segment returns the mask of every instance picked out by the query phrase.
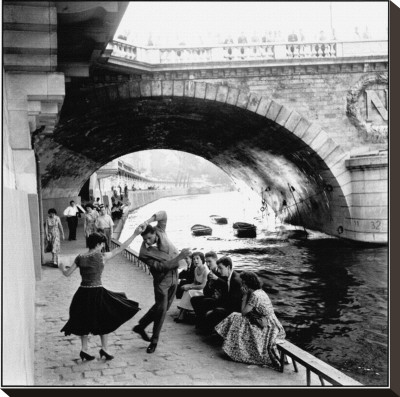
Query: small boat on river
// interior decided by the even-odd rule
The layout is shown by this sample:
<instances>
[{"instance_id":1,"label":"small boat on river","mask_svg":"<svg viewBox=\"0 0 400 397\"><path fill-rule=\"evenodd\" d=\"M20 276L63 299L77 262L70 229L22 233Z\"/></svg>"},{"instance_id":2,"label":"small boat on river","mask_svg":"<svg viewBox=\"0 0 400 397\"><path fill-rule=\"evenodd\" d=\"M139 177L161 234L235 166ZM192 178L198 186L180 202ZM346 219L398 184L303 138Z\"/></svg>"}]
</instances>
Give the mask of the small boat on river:
<instances>
[{"instance_id":1,"label":"small boat on river","mask_svg":"<svg viewBox=\"0 0 400 397\"><path fill-rule=\"evenodd\" d=\"M210 215L210 219L212 223L223 225L228 223L228 219L225 217L224 217L217 215Z\"/></svg>"},{"instance_id":2,"label":"small boat on river","mask_svg":"<svg viewBox=\"0 0 400 397\"><path fill-rule=\"evenodd\" d=\"M237 222L233 224L234 233L236 237L247 237L249 238L256 237L257 233L256 232L256 227L255 225L243 222Z\"/></svg>"},{"instance_id":3,"label":"small boat on river","mask_svg":"<svg viewBox=\"0 0 400 397\"><path fill-rule=\"evenodd\" d=\"M199 224L196 224L191 227L192 234L195 236L203 236L212 235L212 228L208 226Z\"/></svg>"},{"instance_id":4,"label":"small boat on river","mask_svg":"<svg viewBox=\"0 0 400 397\"><path fill-rule=\"evenodd\" d=\"M296 230L289 230L288 233L288 238L291 239L295 239L300 240L307 239L308 235L308 232L304 230L298 229Z\"/></svg>"}]
</instances>

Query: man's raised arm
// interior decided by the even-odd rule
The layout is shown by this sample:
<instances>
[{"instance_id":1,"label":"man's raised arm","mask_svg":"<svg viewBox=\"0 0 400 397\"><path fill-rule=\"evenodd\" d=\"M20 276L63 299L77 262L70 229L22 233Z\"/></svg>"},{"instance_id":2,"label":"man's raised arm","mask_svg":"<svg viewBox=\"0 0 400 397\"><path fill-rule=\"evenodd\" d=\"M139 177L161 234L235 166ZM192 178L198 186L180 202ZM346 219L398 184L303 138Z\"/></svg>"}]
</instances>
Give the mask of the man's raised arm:
<instances>
[{"instance_id":1,"label":"man's raised arm","mask_svg":"<svg viewBox=\"0 0 400 397\"><path fill-rule=\"evenodd\" d=\"M165 232L166 228L167 220L167 214L165 211L161 210L152 215L149 219L142 223L140 226L143 227L143 231L146 228L149 223L158 221L157 222L157 227L161 229L161 230Z\"/></svg>"},{"instance_id":2,"label":"man's raised arm","mask_svg":"<svg viewBox=\"0 0 400 397\"><path fill-rule=\"evenodd\" d=\"M159 261L151 259L143 259L139 257L139 259L143 260L149 267L155 270L160 272L169 270L180 267L179 266L179 261L189 256L191 253L190 249L186 248L185 248L174 258L170 260L163 261Z\"/></svg>"}]
</instances>

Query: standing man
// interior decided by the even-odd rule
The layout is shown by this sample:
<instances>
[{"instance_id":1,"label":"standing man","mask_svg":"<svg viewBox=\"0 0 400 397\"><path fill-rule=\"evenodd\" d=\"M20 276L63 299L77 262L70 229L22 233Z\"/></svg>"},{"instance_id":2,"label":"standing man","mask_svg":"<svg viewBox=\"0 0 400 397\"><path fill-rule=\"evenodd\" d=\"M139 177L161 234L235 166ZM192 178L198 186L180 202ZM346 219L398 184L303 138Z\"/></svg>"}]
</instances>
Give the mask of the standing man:
<instances>
[{"instance_id":1,"label":"standing man","mask_svg":"<svg viewBox=\"0 0 400 397\"><path fill-rule=\"evenodd\" d=\"M105 252L110 252L111 246L111 240L113 233L113 229L114 223L110 215L107 214L104 205L100 205L100 213L96 220L95 225L97 229L97 231L102 233L105 235L107 240L105 248Z\"/></svg>"},{"instance_id":2,"label":"standing man","mask_svg":"<svg viewBox=\"0 0 400 397\"><path fill-rule=\"evenodd\" d=\"M178 267L187 265L184 258L190 255L189 249L183 249L180 254L166 234L167 215L165 211L159 211L146 221L138 226L143 240L138 258L147 264L153 277L153 282L155 299L155 303L145 315L139 320L139 324L134 327L133 331L139 334L146 341L151 342L147 349L147 353L153 353L156 349L160 333L167 311L170 307L174 299L178 283ZM145 330L146 327L153 322L153 332L151 340ZM155 228L148 223L157 222Z\"/></svg>"},{"instance_id":3,"label":"standing man","mask_svg":"<svg viewBox=\"0 0 400 397\"><path fill-rule=\"evenodd\" d=\"M66 217L69 231L69 236L68 241L76 240L76 231L78 224L78 217L79 211L74 201L70 201L70 206L69 206L65 209L63 213Z\"/></svg>"}]
</instances>

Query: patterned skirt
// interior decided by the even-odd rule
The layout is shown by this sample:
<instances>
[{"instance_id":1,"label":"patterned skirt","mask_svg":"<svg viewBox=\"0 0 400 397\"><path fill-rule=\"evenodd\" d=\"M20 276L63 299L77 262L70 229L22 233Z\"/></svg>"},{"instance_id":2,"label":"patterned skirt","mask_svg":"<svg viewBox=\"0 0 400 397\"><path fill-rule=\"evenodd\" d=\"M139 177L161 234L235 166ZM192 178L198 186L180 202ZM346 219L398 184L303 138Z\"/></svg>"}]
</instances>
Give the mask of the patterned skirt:
<instances>
[{"instance_id":1,"label":"patterned skirt","mask_svg":"<svg viewBox=\"0 0 400 397\"><path fill-rule=\"evenodd\" d=\"M67 323L61 330L66 336L72 334L81 336L90 334L97 335L103 335L114 331L131 318L140 310L138 303L134 301L127 299L125 293L119 293L110 291L101 286L97 287L83 287L79 287L72 300L69 312L70 317Z\"/></svg>"},{"instance_id":2,"label":"patterned skirt","mask_svg":"<svg viewBox=\"0 0 400 397\"><path fill-rule=\"evenodd\" d=\"M249 364L266 365L270 366L275 369L279 369L279 354L275 345L285 338L285 331L275 316L268 321L268 326L261 328L256 325L251 324L248 318L239 313L232 313L214 328L224 339L223 350L232 360Z\"/></svg>"}]
</instances>

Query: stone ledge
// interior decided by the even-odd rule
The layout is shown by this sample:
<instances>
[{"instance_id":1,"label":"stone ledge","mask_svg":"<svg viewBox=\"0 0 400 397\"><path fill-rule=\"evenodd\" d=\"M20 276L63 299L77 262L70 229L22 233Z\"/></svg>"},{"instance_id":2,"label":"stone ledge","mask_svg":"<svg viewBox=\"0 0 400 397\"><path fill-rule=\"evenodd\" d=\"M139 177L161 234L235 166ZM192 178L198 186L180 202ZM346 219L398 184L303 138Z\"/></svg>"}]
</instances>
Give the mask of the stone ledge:
<instances>
[{"instance_id":1,"label":"stone ledge","mask_svg":"<svg viewBox=\"0 0 400 397\"><path fill-rule=\"evenodd\" d=\"M376 152L368 153L364 155L350 157L350 159L345 160L345 165L349 170L356 169L380 168L388 168L388 158L386 150L385 152Z\"/></svg>"}]
</instances>

